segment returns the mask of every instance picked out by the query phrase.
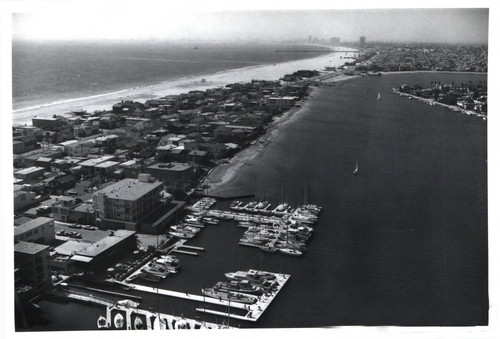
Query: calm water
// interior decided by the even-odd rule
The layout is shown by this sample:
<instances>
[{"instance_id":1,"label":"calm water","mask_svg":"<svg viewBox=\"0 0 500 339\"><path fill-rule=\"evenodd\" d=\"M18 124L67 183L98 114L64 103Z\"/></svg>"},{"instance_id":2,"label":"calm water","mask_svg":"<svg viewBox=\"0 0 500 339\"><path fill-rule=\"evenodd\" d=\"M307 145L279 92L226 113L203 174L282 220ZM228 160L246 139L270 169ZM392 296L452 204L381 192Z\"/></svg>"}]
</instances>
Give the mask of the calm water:
<instances>
[{"instance_id":1,"label":"calm water","mask_svg":"<svg viewBox=\"0 0 500 339\"><path fill-rule=\"evenodd\" d=\"M276 53L276 49L298 49L294 46L265 44L179 44L156 42L41 42L14 42L13 47L13 99L14 109L38 105L71 98L77 98L104 93L196 75L213 73L218 71L255 65L310 58L322 54L313 52L303 53L298 52ZM318 50L322 48L307 46L300 46L301 50Z\"/></svg>"},{"instance_id":2,"label":"calm water","mask_svg":"<svg viewBox=\"0 0 500 339\"><path fill-rule=\"evenodd\" d=\"M199 257L182 256L183 272L161 283L160 287L200 294L200 288L211 286L229 271L254 268L291 274L291 278L257 324L230 320L230 325L245 327L298 327L348 325L485 325L488 321L486 121L390 94L391 88L403 83L427 85L432 79L444 82L484 79L484 76L406 74L353 80L338 88L319 89L311 103L311 109L295 122L284 127L277 138L260 157L242 168L230 189L236 192L254 192L257 198L264 198L275 204L281 200L281 183L283 183L285 199L293 205L303 202L303 189L310 187L311 201L325 207L307 247L307 253L299 258L267 253L236 244L244 231L231 222L208 227L191 244L207 248ZM158 301L154 295L144 295L142 308L152 307L161 311L220 322L224 319L195 313L196 303L166 298ZM36 329L68 329L67 325L55 321ZM93 311L92 328L102 309L85 306ZM70 312L76 312L81 305L63 305ZM360 171L356 177L351 174L357 159ZM383 99L376 101L378 91Z\"/></svg>"}]
</instances>

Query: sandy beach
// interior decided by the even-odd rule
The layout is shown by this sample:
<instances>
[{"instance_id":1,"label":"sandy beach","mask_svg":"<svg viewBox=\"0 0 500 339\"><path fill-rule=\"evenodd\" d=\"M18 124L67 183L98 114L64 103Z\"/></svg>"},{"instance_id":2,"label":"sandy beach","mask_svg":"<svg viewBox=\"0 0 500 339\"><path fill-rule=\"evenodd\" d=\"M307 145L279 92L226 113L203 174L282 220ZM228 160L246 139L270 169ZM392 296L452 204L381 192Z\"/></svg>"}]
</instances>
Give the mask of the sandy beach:
<instances>
[{"instance_id":1,"label":"sandy beach","mask_svg":"<svg viewBox=\"0 0 500 339\"><path fill-rule=\"evenodd\" d=\"M210 74L194 76L147 86L138 87L110 93L105 93L83 98L76 98L33 107L22 108L13 111L12 118L13 124L23 124L30 123L33 116L45 117L57 114L65 114L75 111L86 110L90 112L97 110L110 110L113 104L122 100L131 100L143 102L149 99L184 93L194 90L204 90L238 82L248 82L254 79L265 80L276 80L287 74L302 69L309 69L322 70L328 66L333 67L341 65L345 61L340 58L346 53L335 53L336 50L347 50L343 47L333 48L331 53L312 58L280 63L245 67Z\"/></svg>"}]
</instances>

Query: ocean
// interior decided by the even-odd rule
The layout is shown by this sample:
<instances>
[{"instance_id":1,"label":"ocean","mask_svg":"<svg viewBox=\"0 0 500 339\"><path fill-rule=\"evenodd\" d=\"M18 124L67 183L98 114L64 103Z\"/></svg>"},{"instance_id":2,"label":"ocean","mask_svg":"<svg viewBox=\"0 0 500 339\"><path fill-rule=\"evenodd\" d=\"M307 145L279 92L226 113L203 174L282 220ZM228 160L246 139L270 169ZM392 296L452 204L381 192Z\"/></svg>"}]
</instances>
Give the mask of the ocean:
<instances>
[{"instance_id":1,"label":"ocean","mask_svg":"<svg viewBox=\"0 0 500 339\"><path fill-rule=\"evenodd\" d=\"M60 41L50 42L14 41L12 55L13 111L19 110L77 98L82 98L121 91L133 88L202 75L207 75L231 69L278 63L315 57L326 53L328 48L318 46L253 43L178 43L155 41L100 42ZM295 52L275 52L278 50L295 50Z\"/></svg>"},{"instance_id":2,"label":"ocean","mask_svg":"<svg viewBox=\"0 0 500 339\"><path fill-rule=\"evenodd\" d=\"M488 325L488 253L486 121L438 106L431 106L393 94L391 89L404 83L427 85L432 80L446 83L485 80L485 75L459 74L429 74L421 73L351 79L339 87L316 89L307 110L293 122L280 127L278 135L261 154L244 165L225 189L236 194L253 192L256 199L267 199L275 205L283 198L294 206L304 201L304 190L310 189L309 201L325 208L302 257L289 257L237 245L244 230L231 221L207 227L189 244L207 249L197 257L181 255L183 271L158 284L162 288L200 294L200 290L224 279L224 272L253 268L291 274L291 278L256 324L230 319L230 325L245 328L319 327L348 325L449 326ZM47 300L41 302L45 321L31 328L35 330L70 330L70 315L84 314L86 319L76 326L80 329L95 329L95 322L105 308ZM196 313L197 303L143 293L142 307L220 323L229 319ZM218 202L217 208L227 209L229 202ZM359 164L359 175L352 174L356 160ZM375 100L380 92L382 100Z\"/></svg>"}]
</instances>

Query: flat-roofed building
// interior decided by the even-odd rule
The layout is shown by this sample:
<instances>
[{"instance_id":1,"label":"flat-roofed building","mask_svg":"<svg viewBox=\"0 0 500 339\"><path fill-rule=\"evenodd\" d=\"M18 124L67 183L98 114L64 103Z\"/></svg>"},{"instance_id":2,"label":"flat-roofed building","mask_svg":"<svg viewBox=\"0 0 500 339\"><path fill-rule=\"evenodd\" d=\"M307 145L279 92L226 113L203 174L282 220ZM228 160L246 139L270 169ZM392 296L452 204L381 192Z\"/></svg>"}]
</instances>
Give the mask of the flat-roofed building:
<instances>
[{"instance_id":1,"label":"flat-roofed building","mask_svg":"<svg viewBox=\"0 0 500 339\"><path fill-rule=\"evenodd\" d=\"M289 96L286 96L282 97L268 97L267 102L270 106L274 107L283 108L289 108L294 106L297 99L296 97Z\"/></svg>"},{"instance_id":2,"label":"flat-roofed building","mask_svg":"<svg viewBox=\"0 0 500 339\"><path fill-rule=\"evenodd\" d=\"M38 167L35 166L27 168L14 172L14 177L20 179L35 179L40 177L43 176L44 170L46 170L42 167Z\"/></svg>"},{"instance_id":3,"label":"flat-roofed building","mask_svg":"<svg viewBox=\"0 0 500 339\"><path fill-rule=\"evenodd\" d=\"M117 169L118 169L120 163L115 161L108 161L101 163L94 166L95 171L100 173L104 175L109 175L115 171Z\"/></svg>"},{"instance_id":4,"label":"flat-roofed building","mask_svg":"<svg viewBox=\"0 0 500 339\"><path fill-rule=\"evenodd\" d=\"M43 244L49 244L55 239L54 222L54 218L43 217L39 217L32 220L26 222L18 226L14 226L14 241L20 241L33 242Z\"/></svg>"},{"instance_id":5,"label":"flat-roofed building","mask_svg":"<svg viewBox=\"0 0 500 339\"><path fill-rule=\"evenodd\" d=\"M37 202L36 196L37 198L37 196L35 192L28 191L22 190L18 190L14 192L14 210L17 211L24 208L29 206Z\"/></svg>"},{"instance_id":6,"label":"flat-roofed building","mask_svg":"<svg viewBox=\"0 0 500 339\"><path fill-rule=\"evenodd\" d=\"M150 174L154 177L164 182L165 183L169 183L174 181L179 180L185 179L191 177L194 173L194 167L187 163L174 162L164 163L159 162L147 167L146 172Z\"/></svg>"},{"instance_id":7,"label":"flat-roofed building","mask_svg":"<svg viewBox=\"0 0 500 339\"><path fill-rule=\"evenodd\" d=\"M18 274L20 279L19 283L25 284L32 287L33 296L41 292L52 284L51 279L51 272L49 258L49 246L30 242L20 241L14 245L14 263L16 268L19 269Z\"/></svg>"},{"instance_id":8,"label":"flat-roofed building","mask_svg":"<svg viewBox=\"0 0 500 339\"><path fill-rule=\"evenodd\" d=\"M72 222L81 224L94 225L95 223L95 211L92 203L88 202L83 202L79 199L72 197L64 196L60 196L56 198L56 201L52 205L52 212L54 219L59 221L66 222Z\"/></svg>"},{"instance_id":9,"label":"flat-roofed building","mask_svg":"<svg viewBox=\"0 0 500 339\"><path fill-rule=\"evenodd\" d=\"M78 164L81 167L84 172L92 172L95 168L95 166L108 161L114 160L115 157L112 155L108 155L100 157L97 158L89 159Z\"/></svg>"},{"instance_id":10,"label":"flat-roofed building","mask_svg":"<svg viewBox=\"0 0 500 339\"><path fill-rule=\"evenodd\" d=\"M50 259L53 268L61 273L70 274L76 272L94 271L106 267L112 261L131 253L137 249L136 232L125 230L110 231L109 235L92 243L72 241L67 241L54 249Z\"/></svg>"},{"instance_id":11,"label":"flat-roofed building","mask_svg":"<svg viewBox=\"0 0 500 339\"><path fill-rule=\"evenodd\" d=\"M63 147L65 153L73 157L83 157L87 156L90 152L90 150L94 147L95 141L95 140L90 139L92 140L84 140L80 141L76 140L70 140L59 143L58 145Z\"/></svg>"},{"instance_id":12,"label":"flat-roofed building","mask_svg":"<svg viewBox=\"0 0 500 339\"><path fill-rule=\"evenodd\" d=\"M160 198L160 194L162 183L158 181L152 181L150 174L139 174L139 179L133 179L127 178L106 187L95 193L93 198L98 212L98 218L97 222L101 228L112 229L116 229L123 228L134 231L140 229L141 220L146 217L161 205Z\"/></svg>"}]
</instances>

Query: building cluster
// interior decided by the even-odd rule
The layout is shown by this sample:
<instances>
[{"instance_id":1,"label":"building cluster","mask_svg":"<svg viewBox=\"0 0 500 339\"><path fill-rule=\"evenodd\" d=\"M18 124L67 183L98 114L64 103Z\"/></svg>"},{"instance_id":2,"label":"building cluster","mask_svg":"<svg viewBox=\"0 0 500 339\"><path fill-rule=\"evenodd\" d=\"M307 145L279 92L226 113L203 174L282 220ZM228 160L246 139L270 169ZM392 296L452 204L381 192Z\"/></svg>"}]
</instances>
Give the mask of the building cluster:
<instances>
[{"instance_id":1,"label":"building cluster","mask_svg":"<svg viewBox=\"0 0 500 339\"><path fill-rule=\"evenodd\" d=\"M399 92L411 94L426 99L431 99L444 104L455 106L471 111L487 115L487 82L480 80L476 83L471 81L468 83L456 83L446 84L436 81L431 82L430 87L424 88L418 85L411 86L407 85L400 85Z\"/></svg>"},{"instance_id":2,"label":"building cluster","mask_svg":"<svg viewBox=\"0 0 500 339\"><path fill-rule=\"evenodd\" d=\"M364 48L360 56L355 62L356 70L363 71L448 71L471 72L487 72L487 46L457 45L410 44L372 44Z\"/></svg>"},{"instance_id":3,"label":"building cluster","mask_svg":"<svg viewBox=\"0 0 500 339\"><path fill-rule=\"evenodd\" d=\"M273 117L295 106L308 92L308 85L266 81L254 81L155 99L144 102L124 101L116 103L110 111L86 112L75 112L71 115L32 119L32 125L13 126L14 178L14 226L16 281L16 296L23 303L50 286L55 275L98 270L112 256L122 253L131 253L137 249L136 234L163 234L168 223L178 218L183 209L187 195L195 191L202 177L216 164L252 142L262 133Z\"/></svg>"}]
</instances>

